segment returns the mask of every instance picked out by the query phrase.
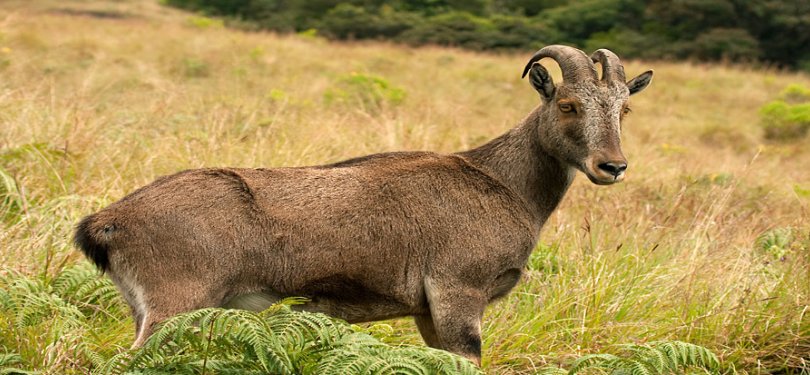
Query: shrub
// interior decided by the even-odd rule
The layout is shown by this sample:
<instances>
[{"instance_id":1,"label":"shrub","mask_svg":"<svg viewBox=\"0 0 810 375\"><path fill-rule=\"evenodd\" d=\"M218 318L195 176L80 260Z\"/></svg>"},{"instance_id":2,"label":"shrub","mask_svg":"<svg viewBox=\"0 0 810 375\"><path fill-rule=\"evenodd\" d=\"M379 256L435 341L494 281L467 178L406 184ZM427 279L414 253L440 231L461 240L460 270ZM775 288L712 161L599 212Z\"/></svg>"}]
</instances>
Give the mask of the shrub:
<instances>
[{"instance_id":1,"label":"shrub","mask_svg":"<svg viewBox=\"0 0 810 375\"><path fill-rule=\"evenodd\" d=\"M615 51L620 51L624 57L640 57L644 58L657 56L661 53L660 46L665 44L661 39L655 35L646 35L636 31L622 28L614 28L608 31L595 33L591 35L585 43L585 51L594 51L600 48L606 48Z\"/></svg>"},{"instance_id":2,"label":"shrub","mask_svg":"<svg viewBox=\"0 0 810 375\"><path fill-rule=\"evenodd\" d=\"M810 89L805 88L797 85L790 85L780 94L780 98L766 104L760 108L761 124L764 130L764 135L765 139L782 141L793 140L803 138L807 133L810 128Z\"/></svg>"},{"instance_id":3,"label":"shrub","mask_svg":"<svg viewBox=\"0 0 810 375\"><path fill-rule=\"evenodd\" d=\"M624 2L620 0L585 0L572 2L568 5L552 8L542 12L532 20L543 22L547 22L562 34L565 42L581 45L591 34L608 31L624 21L627 16Z\"/></svg>"},{"instance_id":4,"label":"shrub","mask_svg":"<svg viewBox=\"0 0 810 375\"><path fill-rule=\"evenodd\" d=\"M186 58L182 60L181 65L179 69L185 77L192 78L197 78L208 77L210 74L210 68L209 64L205 61L197 58Z\"/></svg>"},{"instance_id":5,"label":"shrub","mask_svg":"<svg viewBox=\"0 0 810 375\"><path fill-rule=\"evenodd\" d=\"M389 7L384 7L377 13L371 12L364 8L347 3L343 3L328 11L321 20L318 27L324 34L330 37L340 39L377 39L392 38L413 27L418 21L418 17L413 14L395 11Z\"/></svg>"},{"instance_id":6,"label":"shrub","mask_svg":"<svg viewBox=\"0 0 810 375\"><path fill-rule=\"evenodd\" d=\"M558 33L551 27L547 23L534 21L524 17L519 17L504 15L495 15L490 18L493 25L497 31L493 40L489 43L490 48L499 49L507 49L511 48L520 49L538 49L547 44L551 44L555 40L559 39Z\"/></svg>"},{"instance_id":7,"label":"shrub","mask_svg":"<svg viewBox=\"0 0 810 375\"><path fill-rule=\"evenodd\" d=\"M715 28L699 35L695 41L694 56L703 60L721 60L721 59L733 61L754 61L759 57L760 51L758 41L754 38L744 29L730 28Z\"/></svg>"},{"instance_id":8,"label":"shrub","mask_svg":"<svg viewBox=\"0 0 810 375\"><path fill-rule=\"evenodd\" d=\"M399 39L413 45L432 44L446 46L455 46L473 49L485 49L490 48L498 32L490 20L472 15L464 12L449 12L431 17L415 26L414 28L403 33Z\"/></svg>"},{"instance_id":9,"label":"shrub","mask_svg":"<svg viewBox=\"0 0 810 375\"><path fill-rule=\"evenodd\" d=\"M797 104L805 102L810 102L810 89L800 85L796 84L791 84L786 87L780 94L780 99L788 103L793 104Z\"/></svg>"},{"instance_id":10,"label":"shrub","mask_svg":"<svg viewBox=\"0 0 810 375\"><path fill-rule=\"evenodd\" d=\"M229 17L227 25L250 29L260 28L286 32L295 32L313 28L322 30L325 36L338 39L391 39L412 44L440 44L472 49L525 49L547 44L560 43L582 46L615 48L624 57L664 58L745 61L763 60L789 67L807 69L810 64L810 54L806 50L810 7L792 0L749 1L715 0L650 1L646 0L472 0L359 1L316 0L161 0L166 4L209 14ZM643 48L633 41L646 37ZM628 52L617 46L630 48Z\"/></svg>"},{"instance_id":11,"label":"shrub","mask_svg":"<svg viewBox=\"0 0 810 375\"><path fill-rule=\"evenodd\" d=\"M359 107L367 111L375 112L381 109L386 105L396 105L403 101L405 97L405 91L402 89L393 85L383 78L377 76L358 73L352 73L345 76L339 77L335 85L324 93L324 98L327 103L341 103L346 105Z\"/></svg>"},{"instance_id":12,"label":"shrub","mask_svg":"<svg viewBox=\"0 0 810 375\"><path fill-rule=\"evenodd\" d=\"M188 24L193 27L201 29L217 28L221 28L225 25L222 20L201 16L196 16L188 18Z\"/></svg>"}]
</instances>

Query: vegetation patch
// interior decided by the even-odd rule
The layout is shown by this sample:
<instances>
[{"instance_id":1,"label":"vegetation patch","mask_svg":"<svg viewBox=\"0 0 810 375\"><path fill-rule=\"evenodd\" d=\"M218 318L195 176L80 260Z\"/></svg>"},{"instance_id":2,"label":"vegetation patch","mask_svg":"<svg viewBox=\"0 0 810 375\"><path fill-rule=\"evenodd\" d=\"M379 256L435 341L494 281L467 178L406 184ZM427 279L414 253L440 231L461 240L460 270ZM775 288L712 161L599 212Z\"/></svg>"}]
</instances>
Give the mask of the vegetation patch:
<instances>
[{"instance_id":1,"label":"vegetation patch","mask_svg":"<svg viewBox=\"0 0 810 375\"><path fill-rule=\"evenodd\" d=\"M769 140L780 141L787 141L801 139L805 137L810 127L810 89L801 85L793 84L784 89L780 95L779 98L766 104L760 108L761 124L764 131L764 137Z\"/></svg>"},{"instance_id":2,"label":"vegetation patch","mask_svg":"<svg viewBox=\"0 0 810 375\"><path fill-rule=\"evenodd\" d=\"M312 374L479 374L480 370L468 360L447 352L422 346L388 346L357 327L321 314L292 311L291 306L301 303L301 299L288 299L258 314L242 310L205 309L179 315L165 322L142 348L130 351L104 345L110 339L100 327L109 326L116 320L129 319L126 307L109 279L100 276L90 264L84 262L66 268L54 277L29 277L4 269L0 283L0 343L7 351L0 355L0 373L18 373L44 363L63 372L84 372L89 369L98 374L153 373Z\"/></svg>"},{"instance_id":3,"label":"vegetation patch","mask_svg":"<svg viewBox=\"0 0 810 375\"><path fill-rule=\"evenodd\" d=\"M291 298L257 314L243 310L205 309L179 315L169 320L145 343L144 347L133 352L124 352L113 357L99 369L97 373L114 374L141 371L164 373L195 373L286 374L481 374L480 370L466 359L440 350L418 346L390 346L363 332L359 331L345 323L321 314L291 311L290 306L302 302Z\"/></svg>"},{"instance_id":4,"label":"vegetation patch","mask_svg":"<svg viewBox=\"0 0 810 375\"><path fill-rule=\"evenodd\" d=\"M353 72L350 74L338 77L334 85L325 92L324 97L327 104L335 103L347 105L355 108L359 108L369 112L377 112L385 106L396 105L402 102L405 98L405 91L401 88L394 86L385 79L378 76Z\"/></svg>"},{"instance_id":5,"label":"vegetation patch","mask_svg":"<svg viewBox=\"0 0 810 375\"><path fill-rule=\"evenodd\" d=\"M432 44L455 46L475 50L533 49L546 44L571 44L589 49L608 48L621 51L622 56L648 59L687 58L708 61L763 61L806 70L810 56L805 47L810 41L810 36L803 32L810 24L810 6L797 4L794 0L775 0L755 2L720 0L688 1L662 0L591 0L569 1L550 0L538 1L514 0L435 1L315 1L301 0L279 1L257 0L228 1L214 0L166 0L167 4L208 14L229 17L237 26L288 32L315 30L325 37L343 40L382 39L419 45Z\"/></svg>"},{"instance_id":6,"label":"vegetation patch","mask_svg":"<svg viewBox=\"0 0 810 375\"><path fill-rule=\"evenodd\" d=\"M719 367L719 362L716 356L709 350L700 346L678 341L670 341L645 344L629 344L619 346L624 353L620 356L612 354L589 354L576 359L568 370L560 368L548 367L540 370L539 374L550 375L599 374L622 375L664 375L683 374L689 371L698 371L706 373L714 373Z\"/></svg>"}]
</instances>

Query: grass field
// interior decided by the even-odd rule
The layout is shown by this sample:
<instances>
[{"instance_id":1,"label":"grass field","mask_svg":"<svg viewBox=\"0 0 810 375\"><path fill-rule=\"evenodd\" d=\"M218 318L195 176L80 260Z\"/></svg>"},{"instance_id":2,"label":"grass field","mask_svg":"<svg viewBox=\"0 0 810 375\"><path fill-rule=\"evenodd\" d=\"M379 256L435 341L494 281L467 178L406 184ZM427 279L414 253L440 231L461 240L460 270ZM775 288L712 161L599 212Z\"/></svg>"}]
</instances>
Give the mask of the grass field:
<instances>
[{"instance_id":1,"label":"grass field","mask_svg":"<svg viewBox=\"0 0 810 375\"><path fill-rule=\"evenodd\" d=\"M410 48L382 43L336 44L308 35L281 36L230 30L211 20L165 8L152 1L15 1L0 2L0 284L9 289L17 278L53 279L64 267L86 261L71 245L72 228L77 220L162 175L203 166L275 167L321 164L370 153L398 150L456 151L475 146L506 131L539 104L539 97L519 75L532 50L518 55L488 55L443 48ZM808 75L750 68L680 63L627 61L628 77L655 68L653 85L631 100L634 111L624 124L623 147L630 165L625 183L608 187L594 186L580 175L543 232L524 279L507 298L490 307L485 318L483 368L489 373L531 373L543 366L565 364L585 353L618 351L617 344L676 339L702 345L719 355L724 373L810 373L810 139L775 144L762 141L757 109L791 83L810 85ZM21 355L20 367L49 373L83 372L90 361L75 353L79 342L109 356L132 343L134 327L126 309L100 309L83 325L64 328L59 314L45 315L42 324L28 324L12 311L0 309L0 349ZM377 336L390 343L421 343L412 323L404 318L371 327Z\"/></svg>"}]
</instances>

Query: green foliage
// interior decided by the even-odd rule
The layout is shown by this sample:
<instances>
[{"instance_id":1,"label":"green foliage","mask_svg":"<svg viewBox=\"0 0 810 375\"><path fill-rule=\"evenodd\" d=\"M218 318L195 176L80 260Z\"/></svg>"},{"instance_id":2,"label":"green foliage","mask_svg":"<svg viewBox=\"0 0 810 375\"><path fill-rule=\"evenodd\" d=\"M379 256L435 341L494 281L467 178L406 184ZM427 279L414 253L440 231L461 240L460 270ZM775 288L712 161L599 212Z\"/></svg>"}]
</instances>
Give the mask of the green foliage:
<instances>
[{"instance_id":1,"label":"green foliage","mask_svg":"<svg viewBox=\"0 0 810 375\"><path fill-rule=\"evenodd\" d=\"M312 1L246 0L234 1L214 0L167 0L168 4L211 14L228 16L255 23L258 27L281 31L299 31L314 28L333 39L388 39L416 45L431 44L456 46L477 50L528 49L551 43L572 44L589 49L610 48L617 50L624 57L661 58L692 58L704 60L755 61L761 59L781 65L802 68L810 59L810 33L799 32L810 27L810 3L790 0L771 0L759 2L747 2L731 0L582 0L569 2L557 0L528 1L524 0L482 0L470 1L448 0L395 1L327 0Z\"/></svg>"},{"instance_id":2,"label":"green foliage","mask_svg":"<svg viewBox=\"0 0 810 375\"><path fill-rule=\"evenodd\" d=\"M0 353L0 374L10 374L19 373L19 369L11 367L20 364L21 358L19 354L15 353Z\"/></svg>"},{"instance_id":3,"label":"green foliage","mask_svg":"<svg viewBox=\"0 0 810 375\"><path fill-rule=\"evenodd\" d=\"M365 8L347 3L343 3L329 10L317 26L326 36L338 39L375 39L392 38L414 27L419 21L417 16L410 13L393 11L390 7L382 9L378 12L370 12Z\"/></svg>"},{"instance_id":4,"label":"green foliage","mask_svg":"<svg viewBox=\"0 0 810 375\"><path fill-rule=\"evenodd\" d=\"M505 15L496 15L486 18L463 12L453 11L432 16L400 35L396 39L414 45L431 44L435 45L456 46L477 50L491 50L517 48L535 48L547 41L553 40L554 31L544 23L538 23L524 17Z\"/></svg>"},{"instance_id":5,"label":"green foliage","mask_svg":"<svg viewBox=\"0 0 810 375\"><path fill-rule=\"evenodd\" d=\"M465 47L475 49L483 49L488 47L488 41L496 31L493 24L487 19L464 12L448 12L430 17L420 26L402 35L401 39L413 44L430 44Z\"/></svg>"},{"instance_id":6,"label":"green foliage","mask_svg":"<svg viewBox=\"0 0 810 375\"><path fill-rule=\"evenodd\" d=\"M440 350L419 346L390 346L347 324L322 314L293 311L290 306L301 303L301 299L287 299L260 313L239 310L205 309L179 315L168 320L140 349L121 352L118 345L109 345L108 326L121 327L120 320L129 319L129 313L109 279L100 276L89 263L84 262L79 265L68 267L54 277L31 277L6 269L0 278L0 346L7 351L0 353L0 373L27 373L25 369L40 366L64 373L93 371L100 374L139 373L194 373L249 374L334 374L357 373L382 374L477 374L481 371L466 359ZM114 330L114 337L120 337L120 332Z\"/></svg>"},{"instance_id":7,"label":"green foliage","mask_svg":"<svg viewBox=\"0 0 810 375\"><path fill-rule=\"evenodd\" d=\"M103 330L98 330L89 341L86 333L98 324L108 324L111 316L126 316L127 310L109 279L99 278L96 270L86 262L76 266L66 268L54 278L42 277L28 277L10 270L3 270L0 279L0 346L14 350L20 354L10 357L3 357L6 364L22 368L35 365L63 370L88 368L103 362L103 353L110 349L103 348L99 341L105 341Z\"/></svg>"},{"instance_id":8,"label":"green foliage","mask_svg":"<svg viewBox=\"0 0 810 375\"><path fill-rule=\"evenodd\" d=\"M6 47L0 47L0 71L10 66L11 64L11 54L12 50L10 48Z\"/></svg>"},{"instance_id":9,"label":"green foliage","mask_svg":"<svg viewBox=\"0 0 810 375\"><path fill-rule=\"evenodd\" d=\"M613 28L607 31L602 31L591 34L588 39L584 44L584 48L589 51L593 51L600 48L606 48L630 56L646 57L653 58L656 54L655 47L662 42L661 38L655 35L650 35L644 34L638 31L621 28Z\"/></svg>"},{"instance_id":10,"label":"green foliage","mask_svg":"<svg viewBox=\"0 0 810 375\"><path fill-rule=\"evenodd\" d=\"M622 375L648 375L683 374L690 368L706 370L707 372L718 369L719 365L718 359L709 349L693 344L677 341L668 341L646 344L628 344L620 346L627 355L621 356L610 354L589 354L581 357L574 361L568 371L551 367L542 369L540 373L545 374L563 374L596 373Z\"/></svg>"},{"instance_id":11,"label":"green foliage","mask_svg":"<svg viewBox=\"0 0 810 375\"><path fill-rule=\"evenodd\" d=\"M793 104L797 104L805 102L810 102L810 88L808 88L798 84L789 84L780 94L780 99L788 103Z\"/></svg>"},{"instance_id":12,"label":"green foliage","mask_svg":"<svg viewBox=\"0 0 810 375\"><path fill-rule=\"evenodd\" d=\"M769 102L760 108L761 124L764 130L764 138L771 140L793 140L803 138L807 133L810 128L810 89L797 85L791 85L781 92L779 99Z\"/></svg>"},{"instance_id":13,"label":"green foliage","mask_svg":"<svg viewBox=\"0 0 810 375\"><path fill-rule=\"evenodd\" d=\"M624 1L612 0L581 0L583 1L572 2L568 5L553 8L545 11L535 18L546 20L557 30L561 32L564 41L580 45L591 35L597 32L610 30L618 23L623 23L626 17L632 17L634 13L629 13Z\"/></svg>"},{"instance_id":14,"label":"green foliage","mask_svg":"<svg viewBox=\"0 0 810 375\"><path fill-rule=\"evenodd\" d=\"M0 167L0 220L14 220L20 218L20 213L22 213L25 206L23 196L18 188L16 180L4 169Z\"/></svg>"},{"instance_id":15,"label":"green foliage","mask_svg":"<svg viewBox=\"0 0 810 375\"><path fill-rule=\"evenodd\" d=\"M186 58L181 61L180 72L186 77L193 78L197 78L206 77L210 75L210 68L208 63L203 60L196 58Z\"/></svg>"},{"instance_id":16,"label":"green foliage","mask_svg":"<svg viewBox=\"0 0 810 375\"><path fill-rule=\"evenodd\" d=\"M737 28L714 28L699 35L695 41L693 56L703 60L729 60L734 61L749 60L753 61L759 59L760 49L758 41L749 34L746 30Z\"/></svg>"},{"instance_id":17,"label":"green foliage","mask_svg":"<svg viewBox=\"0 0 810 375\"><path fill-rule=\"evenodd\" d=\"M324 97L327 103L338 103L354 107L358 107L369 112L376 112L387 105L396 105L402 102L405 98L406 94L403 89L395 86L390 83L382 77L354 72L348 75L338 77L335 84L325 92Z\"/></svg>"},{"instance_id":18,"label":"green foliage","mask_svg":"<svg viewBox=\"0 0 810 375\"><path fill-rule=\"evenodd\" d=\"M777 261L784 261L789 254L795 250L804 250L794 234L794 228L777 228L764 232L757 238L756 243L757 247L766 258L768 262Z\"/></svg>"},{"instance_id":19,"label":"green foliage","mask_svg":"<svg viewBox=\"0 0 810 375\"><path fill-rule=\"evenodd\" d=\"M205 309L179 315L169 320L139 349L133 352L124 352L112 357L96 373L137 373L143 371L151 373L198 373L209 372L223 374L407 374L477 374L481 372L471 362L450 353L425 347L389 346L365 333L355 331L348 325L322 314L291 311L290 305L300 302L288 299L258 314L241 310Z\"/></svg>"},{"instance_id":20,"label":"green foliage","mask_svg":"<svg viewBox=\"0 0 810 375\"><path fill-rule=\"evenodd\" d=\"M560 261L558 257L559 246L556 244L550 246L542 244L539 244L529 257L527 268L532 271L537 271L547 275L553 275L559 273L560 269Z\"/></svg>"},{"instance_id":21,"label":"green foliage","mask_svg":"<svg viewBox=\"0 0 810 375\"><path fill-rule=\"evenodd\" d=\"M195 17L190 17L188 21L189 24L197 28L203 29L216 28L220 28L224 26L222 20L215 19L201 16Z\"/></svg>"},{"instance_id":22,"label":"green foliage","mask_svg":"<svg viewBox=\"0 0 810 375\"><path fill-rule=\"evenodd\" d=\"M804 188L800 185L796 184L794 184L793 189L794 193L798 196L802 198L810 198L810 189Z\"/></svg>"}]
</instances>

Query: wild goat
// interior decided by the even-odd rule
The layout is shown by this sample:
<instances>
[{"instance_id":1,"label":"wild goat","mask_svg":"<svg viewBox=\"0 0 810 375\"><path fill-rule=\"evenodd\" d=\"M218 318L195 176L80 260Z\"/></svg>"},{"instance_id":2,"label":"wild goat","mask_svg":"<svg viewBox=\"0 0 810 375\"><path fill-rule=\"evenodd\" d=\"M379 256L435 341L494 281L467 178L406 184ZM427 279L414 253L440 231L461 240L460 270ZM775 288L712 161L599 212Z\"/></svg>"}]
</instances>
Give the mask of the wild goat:
<instances>
[{"instance_id":1,"label":"wild goat","mask_svg":"<svg viewBox=\"0 0 810 375\"><path fill-rule=\"evenodd\" d=\"M481 318L488 303L507 294L517 283L546 220L562 199L578 168L595 184L606 185L622 181L627 163L620 147L620 122L628 110L628 97L642 90L651 82L652 70L626 82L623 67L615 53L601 48L590 57L573 47L550 45L533 54L523 73L543 100L517 127L476 149L447 155L425 152L396 152L371 155L323 166L269 169L218 168L189 170L161 178L80 221L74 241L102 272L107 272L130 305L136 325L135 347L144 343L158 323L175 314L206 307L223 306L262 308L287 295L308 297L303 310L322 312L354 323L412 315L426 344L481 361ZM537 62L546 56L558 61L564 81L556 86L546 69ZM594 65L597 61L602 67L601 81Z\"/></svg>"}]
</instances>

